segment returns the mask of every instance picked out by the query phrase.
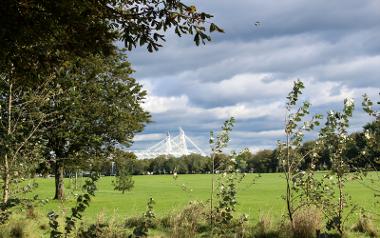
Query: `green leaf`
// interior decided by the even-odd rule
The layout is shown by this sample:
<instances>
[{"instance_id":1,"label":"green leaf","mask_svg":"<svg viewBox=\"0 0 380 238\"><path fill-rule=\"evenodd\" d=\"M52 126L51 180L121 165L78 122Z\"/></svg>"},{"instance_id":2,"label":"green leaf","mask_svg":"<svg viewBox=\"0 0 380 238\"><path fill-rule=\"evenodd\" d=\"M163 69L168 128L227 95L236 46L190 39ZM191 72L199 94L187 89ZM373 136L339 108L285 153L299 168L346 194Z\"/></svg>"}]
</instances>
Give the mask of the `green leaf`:
<instances>
[{"instance_id":1,"label":"green leaf","mask_svg":"<svg viewBox=\"0 0 380 238\"><path fill-rule=\"evenodd\" d=\"M200 36L198 32L197 32L194 37L194 40L197 46L201 45L200 44Z\"/></svg>"}]
</instances>

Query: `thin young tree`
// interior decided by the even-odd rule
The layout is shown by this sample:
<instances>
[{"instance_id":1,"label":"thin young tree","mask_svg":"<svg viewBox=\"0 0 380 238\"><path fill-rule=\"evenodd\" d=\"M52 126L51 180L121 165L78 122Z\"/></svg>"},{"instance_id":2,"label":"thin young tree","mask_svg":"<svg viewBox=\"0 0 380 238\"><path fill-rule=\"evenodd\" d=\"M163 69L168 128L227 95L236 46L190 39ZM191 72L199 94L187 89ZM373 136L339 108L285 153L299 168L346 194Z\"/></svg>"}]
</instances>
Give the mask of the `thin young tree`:
<instances>
[{"instance_id":1,"label":"thin young tree","mask_svg":"<svg viewBox=\"0 0 380 238\"><path fill-rule=\"evenodd\" d=\"M210 137L209 142L211 149L211 179L210 202L210 218L211 232L213 232L215 219L214 218L214 203L215 183L215 179L216 165L215 160L218 155L223 153L223 149L226 148L230 140L230 132L231 132L235 122L235 120L232 116L231 118L225 121L221 129L221 132L216 135L216 139L214 136L215 136L213 131L210 131Z\"/></svg>"},{"instance_id":2,"label":"thin young tree","mask_svg":"<svg viewBox=\"0 0 380 238\"><path fill-rule=\"evenodd\" d=\"M27 79L11 71L0 73L0 162L0 171L3 182L2 191L2 203L4 207L12 195L11 186L12 181L16 178L23 177L29 177L24 172L33 167L33 164L39 156L45 142L40 138L43 123L51 119L55 112L44 113L41 109L46 106L51 96L58 93L53 89L49 89L45 86L52 78L43 80L37 76L34 80L42 82L39 85L29 84Z\"/></svg>"},{"instance_id":3,"label":"thin young tree","mask_svg":"<svg viewBox=\"0 0 380 238\"><path fill-rule=\"evenodd\" d=\"M319 125L319 120L321 119L321 115L315 115L309 120L305 122L305 117L308 115L311 104L306 101L302 103L300 107L296 107L300 96L305 85L299 80L294 82L292 91L288 94L286 106L285 127L285 134L286 138L285 142L279 142L278 147L278 158L283 171L286 182L286 190L284 198L286 203L287 214L293 228L294 228L293 220L295 212L303 206L306 205L301 198L299 191L298 185L296 181L303 176L304 171L300 170L300 166L307 155L302 153L302 144L305 132L313 130L313 128Z\"/></svg>"},{"instance_id":4,"label":"thin young tree","mask_svg":"<svg viewBox=\"0 0 380 238\"><path fill-rule=\"evenodd\" d=\"M349 165L349 161L346 155L348 147L352 140L348 133L350 119L352 116L354 108L354 102L351 98L344 99L344 106L342 111L330 111L327 116L327 120L324 127L321 129L318 141L319 147L324 150L326 150L332 163L330 173L324 176L325 180L327 180L325 188L326 191L330 190L335 187L338 191L337 194L333 192L326 193L326 197L321 202L323 205L323 211L328 220L327 229L336 229L340 235L344 235L344 225L349 215L352 215L352 210L347 212L346 209L349 205L349 196L345 191L345 185L349 178L350 169Z\"/></svg>"},{"instance_id":5,"label":"thin young tree","mask_svg":"<svg viewBox=\"0 0 380 238\"><path fill-rule=\"evenodd\" d=\"M375 197L380 197L380 188L378 185L380 180L380 176L378 172L378 168L380 163L380 111L378 107L380 106L380 100L375 104L369 97L368 95L364 94L363 96L362 107L365 112L373 119L373 121L364 126L364 134L365 146L362 150L361 155L364 159L364 160L368 162L372 170L377 171L374 177L369 176L369 181L373 184L367 186L371 188L374 193ZM374 212L379 216L380 216L380 213ZM366 171L364 171L364 175L367 175Z\"/></svg>"}]
</instances>

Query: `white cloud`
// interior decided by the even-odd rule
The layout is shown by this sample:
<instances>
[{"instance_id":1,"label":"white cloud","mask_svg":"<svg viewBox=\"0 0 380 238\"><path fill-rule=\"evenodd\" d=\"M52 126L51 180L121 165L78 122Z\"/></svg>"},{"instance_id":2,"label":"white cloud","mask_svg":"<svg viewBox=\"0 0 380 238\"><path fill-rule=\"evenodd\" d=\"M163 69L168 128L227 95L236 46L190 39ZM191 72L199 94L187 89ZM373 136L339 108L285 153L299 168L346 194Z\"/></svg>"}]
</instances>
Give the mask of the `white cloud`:
<instances>
[{"instance_id":1,"label":"white cloud","mask_svg":"<svg viewBox=\"0 0 380 238\"><path fill-rule=\"evenodd\" d=\"M144 106L144 109L154 114L167 114L169 113L178 114L178 117L188 116L197 117L197 116L204 117L219 119L225 119L230 117L234 117L238 119L245 119L265 117L270 117L277 118L282 116L284 111L282 102L273 102L268 104L262 105L257 105L246 103L239 103L234 105L228 106L208 108L197 107L189 105L189 98L185 95L178 97L173 96L171 97L153 96L149 96Z\"/></svg>"},{"instance_id":2,"label":"white cloud","mask_svg":"<svg viewBox=\"0 0 380 238\"><path fill-rule=\"evenodd\" d=\"M284 92L290 90L291 86L291 80L283 80L277 79L271 74L239 74L228 79L217 82L213 82L199 83L200 91L196 95L203 98L205 100L211 100L212 98L225 99L233 100L235 98L238 100L251 100L253 104L255 102L252 100L268 100L268 98L275 97L283 96Z\"/></svg>"},{"instance_id":3,"label":"white cloud","mask_svg":"<svg viewBox=\"0 0 380 238\"><path fill-rule=\"evenodd\" d=\"M330 103L343 102L344 99L348 97L353 97L354 91L345 85L340 82L322 81L318 81L314 79L310 80L305 80L305 89L303 94L309 99L313 106L318 106L325 105Z\"/></svg>"},{"instance_id":4,"label":"white cloud","mask_svg":"<svg viewBox=\"0 0 380 238\"><path fill-rule=\"evenodd\" d=\"M152 113L164 113L170 111L179 110L183 110L187 108L188 107L188 103L189 101L187 96L183 95L182 95L178 97L174 96L170 97L165 97L155 96L149 95L151 96L148 96L144 104L143 105L144 109Z\"/></svg>"},{"instance_id":5,"label":"white cloud","mask_svg":"<svg viewBox=\"0 0 380 238\"><path fill-rule=\"evenodd\" d=\"M283 110L283 104L280 102L274 102L266 105L252 106L254 105L244 104L240 103L232 106L218 107L207 110L210 112L217 118L221 119L225 118L234 117L237 119L250 119L264 117L281 117Z\"/></svg>"},{"instance_id":6,"label":"white cloud","mask_svg":"<svg viewBox=\"0 0 380 238\"><path fill-rule=\"evenodd\" d=\"M159 133L152 133L150 134L139 134L134 137L134 141L154 141L163 139L165 136L165 134Z\"/></svg>"},{"instance_id":7,"label":"white cloud","mask_svg":"<svg viewBox=\"0 0 380 238\"><path fill-rule=\"evenodd\" d=\"M241 138L267 138L280 137L284 136L285 133L284 130L268 130L264 131L234 131L232 135L237 136Z\"/></svg>"}]
</instances>

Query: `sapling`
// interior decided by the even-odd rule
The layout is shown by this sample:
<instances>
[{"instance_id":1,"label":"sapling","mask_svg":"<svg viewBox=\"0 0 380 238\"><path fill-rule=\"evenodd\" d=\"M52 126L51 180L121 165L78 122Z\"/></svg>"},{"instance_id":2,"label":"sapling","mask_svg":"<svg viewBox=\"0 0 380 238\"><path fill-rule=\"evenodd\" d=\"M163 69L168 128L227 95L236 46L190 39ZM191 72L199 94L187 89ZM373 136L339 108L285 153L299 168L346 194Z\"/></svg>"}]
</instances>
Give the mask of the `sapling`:
<instances>
[{"instance_id":1,"label":"sapling","mask_svg":"<svg viewBox=\"0 0 380 238\"><path fill-rule=\"evenodd\" d=\"M345 191L345 185L349 178L350 168L346 157L345 156L348 146L352 139L348 134L349 122L354 109L354 102L351 98L344 99L344 106L342 112L334 111L330 111L327 116L327 120L324 127L321 129L318 141L317 142L320 149L327 150L332 164L330 172L324 176L325 182L326 180L325 190L329 191L321 202L323 205L323 212L328 220L327 227L329 229L336 229L341 236L344 232L344 224L348 217L348 216L352 214L352 210L347 212L345 208L348 208L349 198L348 194ZM335 186L337 193L331 192Z\"/></svg>"},{"instance_id":2,"label":"sapling","mask_svg":"<svg viewBox=\"0 0 380 238\"><path fill-rule=\"evenodd\" d=\"M8 218L10 214L9 208L21 199L17 190L17 186L22 179L30 177L31 171L41 158L41 151L47 142L40 138L44 130L41 125L46 121L55 119L56 112L46 113L41 112L41 109L47 105L49 98L53 95L60 94L55 90L50 90L45 86L54 80L54 76L50 75L44 75L45 79L41 80L42 77L34 78L30 74L37 84L32 87L19 76L14 71L13 65L9 71L0 72L0 166L1 190L2 198L0 202L0 223L4 223Z\"/></svg>"},{"instance_id":3,"label":"sapling","mask_svg":"<svg viewBox=\"0 0 380 238\"><path fill-rule=\"evenodd\" d=\"M305 204L300 192L300 187L303 183L302 179L304 179L305 171L300 170L300 167L305 158L309 154L303 154L301 148L305 132L313 130L315 126L319 126L319 120L321 119L321 115L317 114L307 121L305 121L305 117L309 114L310 103L306 101L302 103L300 107L297 108L297 103L304 87L304 83L297 79L294 83L292 91L288 94L286 106L285 127L285 134L286 138L285 142L278 142L278 158L283 171L286 182L286 192L284 198L287 210L287 214L293 229L294 227L293 221L295 212L306 204Z\"/></svg>"},{"instance_id":4,"label":"sapling","mask_svg":"<svg viewBox=\"0 0 380 238\"><path fill-rule=\"evenodd\" d=\"M233 213L235 212L237 203L237 185L245 178L244 174L240 174L233 171L225 171L219 178L217 197L218 201L215 207L215 224L218 229L218 233L225 235L229 233L234 233L235 231L233 224L233 220L234 218ZM245 217L244 214L241 218ZM244 221L240 219L241 222Z\"/></svg>"},{"instance_id":5,"label":"sapling","mask_svg":"<svg viewBox=\"0 0 380 238\"><path fill-rule=\"evenodd\" d=\"M231 118L225 121L221 129L222 129L221 132L216 135L216 138L214 138L214 133L212 130L210 133L210 137L209 142L211 149L211 180L210 203L210 217L211 235L213 234L214 224L214 205L215 179L215 172L217 168L215 166L215 159L218 154L221 154L224 148L226 148L230 139L230 132L231 132L235 122L235 120L232 116Z\"/></svg>"},{"instance_id":6,"label":"sapling","mask_svg":"<svg viewBox=\"0 0 380 238\"><path fill-rule=\"evenodd\" d=\"M116 167L116 169L115 180L112 181L113 187L114 185L114 190L120 191L124 194L126 191L130 191L134 186L134 181L132 177L133 164L135 159L136 159L134 155L135 154L126 153L119 151L115 151L113 160L114 160Z\"/></svg>"},{"instance_id":7,"label":"sapling","mask_svg":"<svg viewBox=\"0 0 380 238\"><path fill-rule=\"evenodd\" d=\"M133 234L129 237L147 237L148 235L149 228L151 228L154 226L155 214L153 210L155 202L153 198L149 198L148 202L147 203L147 209L145 213L143 214L143 218L141 222L137 225L133 231Z\"/></svg>"},{"instance_id":8,"label":"sapling","mask_svg":"<svg viewBox=\"0 0 380 238\"><path fill-rule=\"evenodd\" d=\"M373 184L368 186L374 193L374 197L380 197L380 188L378 185L380 180L380 176L378 172L378 167L380 163L380 108L374 108L374 102L370 99L368 95L364 94L362 104L363 109L370 117L374 119L371 123L367 124L364 128L364 134L365 146L361 154L366 161L368 157L372 157L372 160L368 161L372 168L372 169L376 171L374 178L370 176L369 180ZM376 104L380 107L380 100ZM362 174L367 175L367 172Z\"/></svg>"},{"instance_id":9,"label":"sapling","mask_svg":"<svg viewBox=\"0 0 380 238\"><path fill-rule=\"evenodd\" d=\"M363 103L362 101L363 110L374 120L370 123L364 127L364 137L366 142L366 146L362 152L362 154L365 158L369 153L374 157L372 161L368 161L373 165L373 169L376 169L376 164L380 164L380 108L374 109L374 102L365 94L363 97ZM380 107L380 100L376 104Z\"/></svg>"}]
</instances>

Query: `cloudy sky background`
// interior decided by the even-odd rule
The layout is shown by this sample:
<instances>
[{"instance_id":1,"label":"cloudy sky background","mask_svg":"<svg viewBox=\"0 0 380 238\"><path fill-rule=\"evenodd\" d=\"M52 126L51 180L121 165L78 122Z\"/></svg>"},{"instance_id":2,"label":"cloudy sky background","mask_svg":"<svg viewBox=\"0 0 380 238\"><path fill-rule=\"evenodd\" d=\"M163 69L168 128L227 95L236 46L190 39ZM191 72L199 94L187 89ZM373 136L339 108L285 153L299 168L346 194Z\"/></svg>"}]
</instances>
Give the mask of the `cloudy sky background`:
<instances>
[{"instance_id":1,"label":"cloudy sky background","mask_svg":"<svg viewBox=\"0 0 380 238\"><path fill-rule=\"evenodd\" d=\"M352 123L351 131L358 131L370 119L361 111L361 95L367 93L374 99L379 100L380 84L380 0L320 0L316 1L304 0L198 0L190 3L196 5L198 9L215 15L214 21L225 30L225 34L213 34L213 41L204 46L196 47L190 37L179 38L170 32L164 47L155 53L148 53L144 47L129 53L129 58L136 72L134 77L142 83L149 94L144 106L152 115L153 122L148 125L143 133L137 135L132 149L137 150L147 148L165 137L166 131L176 136L179 125L203 150L208 151L209 130L218 130L224 121L231 116L236 117L236 125L233 131L230 148L238 151L244 148L249 148L254 151L275 146L278 139L284 139L283 124L285 99L292 86L292 82L298 78L304 81L306 87L302 99L312 102L312 113L325 113L331 109L340 110L345 97L354 97L357 106ZM261 21L260 27L255 26L255 21Z\"/></svg>"}]
</instances>

